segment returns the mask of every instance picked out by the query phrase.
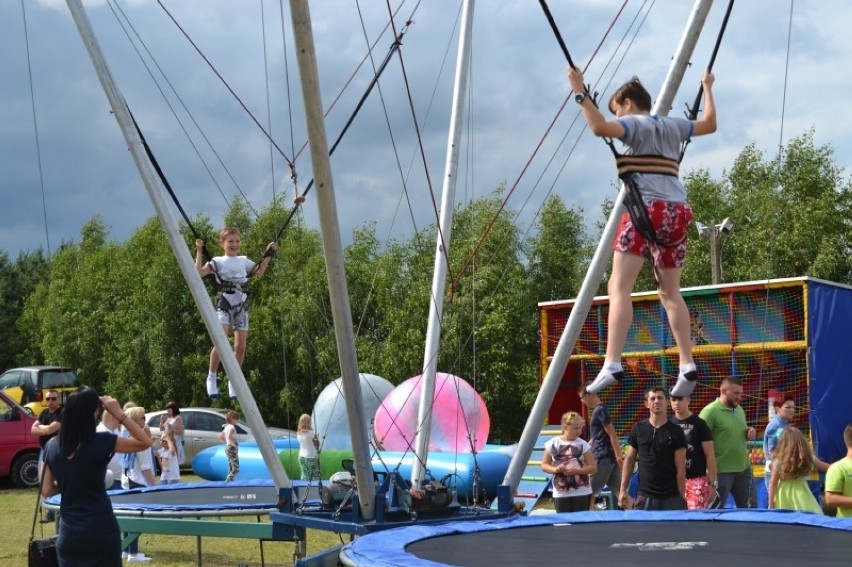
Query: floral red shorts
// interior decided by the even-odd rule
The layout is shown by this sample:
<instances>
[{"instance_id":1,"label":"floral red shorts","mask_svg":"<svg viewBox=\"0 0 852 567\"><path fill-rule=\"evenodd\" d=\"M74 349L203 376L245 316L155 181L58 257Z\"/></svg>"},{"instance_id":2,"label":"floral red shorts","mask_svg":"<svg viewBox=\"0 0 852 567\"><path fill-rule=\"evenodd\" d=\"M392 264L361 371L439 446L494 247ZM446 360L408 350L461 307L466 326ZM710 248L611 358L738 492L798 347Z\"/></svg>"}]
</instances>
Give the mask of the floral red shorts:
<instances>
[{"instance_id":1,"label":"floral red shorts","mask_svg":"<svg viewBox=\"0 0 852 567\"><path fill-rule=\"evenodd\" d=\"M687 507L689 510L702 509L707 509L711 503L709 496L709 479L705 476L694 478L686 479L686 497Z\"/></svg>"},{"instance_id":2,"label":"floral red shorts","mask_svg":"<svg viewBox=\"0 0 852 567\"><path fill-rule=\"evenodd\" d=\"M664 242L679 242L672 246L660 246L647 242L644 238L636 229L628 213L624 213L621 218L619 228L613 244L613 250L620 252L638 255L653 260L655 267L672 268L682 268L685 263L687 244L687 228L693 217L692 209L688 204L657 200L646 202L650 218L658 239Z\"/></svg>"}]
</instances>

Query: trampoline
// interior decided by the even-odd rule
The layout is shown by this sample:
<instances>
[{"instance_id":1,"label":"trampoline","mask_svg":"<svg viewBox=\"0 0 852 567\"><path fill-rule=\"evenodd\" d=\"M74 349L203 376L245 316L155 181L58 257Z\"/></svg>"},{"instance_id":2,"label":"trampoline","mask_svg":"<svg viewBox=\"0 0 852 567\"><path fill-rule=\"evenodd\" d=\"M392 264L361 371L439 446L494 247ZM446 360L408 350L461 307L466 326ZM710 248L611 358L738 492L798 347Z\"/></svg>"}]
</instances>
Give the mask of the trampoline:
<instances>
[{"instance_id":1,"label":"trampoline","mask_svg":"<svg viewBox=\"0 0 852 567\"><path fill-rule=\"evenodd\" d=\"M248 481L182 483L108 492L116 516L157 516L186 517L245 515L264 515L278 510L278 491L271 480L246 480ZM309 485L306 481L292 481L294 491L308 504L319 504L319 493L316 484ZM58 509L61 501L60 495L55 495L43 501L44 507Z\"/></svg>"},{"instance_id":2,"label":"trampoline","mask_svg":"<svg viewBox=\"0 0 852 567\"><path fill-rule=\"evenodd\" d=\"M556 560L576 564L633 565L645 564L664 565L717 566L722 563L727 567L771 564L775 567L811 565L847 565L852 551L852 519L840 519L804 513L769 510L716 510L712 511L670 512L617 511L523 516L484 522L460 522L395 529L363 536L341 549L340 560L345 566L395 566L420 567L444 565L468 566L541 564Z\"/></svg>"}]
</instances>

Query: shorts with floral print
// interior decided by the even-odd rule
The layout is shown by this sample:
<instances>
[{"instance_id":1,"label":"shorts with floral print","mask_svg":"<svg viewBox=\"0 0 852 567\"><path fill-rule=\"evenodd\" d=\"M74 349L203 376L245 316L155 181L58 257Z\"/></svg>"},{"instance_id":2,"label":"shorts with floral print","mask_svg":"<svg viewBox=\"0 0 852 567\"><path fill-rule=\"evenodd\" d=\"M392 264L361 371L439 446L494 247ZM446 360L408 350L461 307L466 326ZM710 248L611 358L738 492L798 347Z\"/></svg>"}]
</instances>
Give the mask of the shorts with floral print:
<instances>
[{"instance_id":1,"label":"shorts with floral print","mask_svg":"<svg viewBox=\"0 0 852 567\"><path fill-rule=\"evenodd\" d=\"M686 496L687 508L690 510L703 509L707 509L711 503L709 496L710 489L708 477L704 476L700 477L686 479Z\"/></svg>"},{"instance_id":2,"label":"shorts with floral print","mask_svg":"<svg viewBox=\"0 0 852 567\"><path fill-rule=\"evenodd\" d=\"M671 246L662 246L647 242L643 236L637 231L629 214L625 213L621 217L619 228L613 244L613 250L620 252L634 254L653 260L655 268L682 268L685 263L687 244L687 228L693 217L692 208L687 204L658 200L646 201L647 210L659 241L677 243Z\"/></svg>"}]
</instances>

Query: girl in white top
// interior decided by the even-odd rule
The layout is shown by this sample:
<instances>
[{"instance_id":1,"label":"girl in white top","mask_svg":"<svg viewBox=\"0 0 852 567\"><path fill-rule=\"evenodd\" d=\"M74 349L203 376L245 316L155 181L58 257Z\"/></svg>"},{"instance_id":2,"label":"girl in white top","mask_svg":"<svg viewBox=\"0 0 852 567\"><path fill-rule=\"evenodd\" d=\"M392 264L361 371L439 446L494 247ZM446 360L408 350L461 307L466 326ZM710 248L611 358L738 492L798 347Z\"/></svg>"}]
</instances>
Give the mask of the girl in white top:
<instances>
[{"instance_id":1,"label":"girl in white top","mask_svg":"<svg viewBox=\"0 0 852 567\"><path fill-rule=\"evenodd\" d=\"M562 434L545 442L541 467L543 471L554 475L552 481L552 494L556 512L573 512L589 510L591 494L592 494L589 475L595 473L598 467L589 443L579 437L583 424L582 416L575 412L568 412L562 416Z\"/></svg>"},{"instance_id":2,"label":"girl in white top","mask_svg":"<svg viewBox=\"0 0 852 567\"><path fill-rule=\"evenodd\" d=\"M316 479L320 480L320 471L318 453L319 440L312 428L311 416L307 414L300 415L297 427L297 435L300 447L299 452L299 461L301 473L301 479L309 481Z\"/></svg>"},{"instance_id":3,"label":"girl in white top","mask_svg":"<svg viewBox=\"0 0 852 567\"><path fill-rule=\"evenodd\" d=\"M161 484L177 484L180 480L180 472L174 437L165 431L161 437L161 447L158 452L158 456L161 469Z\"/></svg>"}]
</instances>

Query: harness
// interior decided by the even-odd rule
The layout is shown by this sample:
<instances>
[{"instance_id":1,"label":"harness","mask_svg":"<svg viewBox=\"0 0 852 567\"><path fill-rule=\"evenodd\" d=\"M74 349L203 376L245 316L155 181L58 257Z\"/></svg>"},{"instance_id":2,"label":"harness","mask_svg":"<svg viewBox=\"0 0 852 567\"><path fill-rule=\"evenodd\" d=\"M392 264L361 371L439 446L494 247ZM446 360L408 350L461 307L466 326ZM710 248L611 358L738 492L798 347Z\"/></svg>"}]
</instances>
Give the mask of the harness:
<instances>
[{"instance_id":1,"label":"harness","mask_svg":"<svg viewBox=\"0 0 852 567\"><path fill-rule=\"evenodd\" d=\"M687 237L686 232L678 239L674 241L664 241L658 238L646 206L636 185L634 175L640 173L649 173L678 177L680 161L657 155L624 155L618 153L611 140L606 140L615 157L618 176L625 185L626 189L624 204L635 228L646 241L660 247L669 248L679 246Z\"/></svg>"},{"instance_id":2,"label":"harness","mask_svg":"<svg viewBox=\"0 0 852 567\"><path fill-rule=\"evenodd\" d=\"M248 289L248 281L244 282L228 281L229 280L222 281L217 278L220 288L220 294L227 294L239 292L247 293Z\"/></svg>"}]
</instances>

